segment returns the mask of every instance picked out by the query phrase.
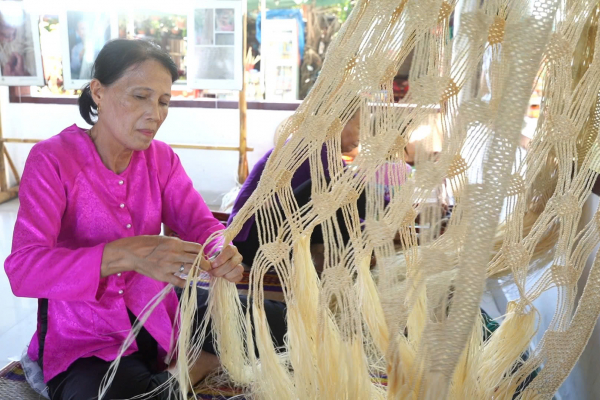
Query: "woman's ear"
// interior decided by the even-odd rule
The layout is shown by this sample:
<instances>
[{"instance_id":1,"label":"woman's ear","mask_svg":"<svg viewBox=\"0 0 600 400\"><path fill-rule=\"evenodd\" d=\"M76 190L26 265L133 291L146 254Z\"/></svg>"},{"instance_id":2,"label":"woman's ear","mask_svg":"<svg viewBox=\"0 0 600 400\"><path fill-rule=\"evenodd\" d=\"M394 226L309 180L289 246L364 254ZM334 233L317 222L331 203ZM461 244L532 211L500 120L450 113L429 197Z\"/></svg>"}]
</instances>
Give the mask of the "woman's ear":
<instances>
[{"instance_id":1,"label":"woman's ear","mask_svg":"<svg viewBox=\"0 0 600 400\"><path fill-rule=\"evenodd\" d=\"M105 93L104 87L100 82L98 79L92 79L90 83L90 90L92 97L96 105L97 105L101 104L103 97Z\"/></svg>"}]
</instances>

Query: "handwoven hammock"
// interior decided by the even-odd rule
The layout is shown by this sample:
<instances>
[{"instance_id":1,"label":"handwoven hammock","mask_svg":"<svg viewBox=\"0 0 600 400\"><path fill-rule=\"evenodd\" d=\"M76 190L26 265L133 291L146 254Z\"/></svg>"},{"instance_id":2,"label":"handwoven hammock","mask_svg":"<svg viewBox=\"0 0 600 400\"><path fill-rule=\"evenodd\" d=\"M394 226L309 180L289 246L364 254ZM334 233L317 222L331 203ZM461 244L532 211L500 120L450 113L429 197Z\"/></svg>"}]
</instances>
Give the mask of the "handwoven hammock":
<instances>
[{"instance_id":1,"label":"handwoven hammock","mask_svg":"<svg viewBox=\"0 0 600 400\"><path fill-rule=\"evenodd\" d=\"M577 228L583 205L600 170L598 131L600 124L600 58L597 22L598 0L476 0L457 10L455 1L429 0L359 0L328 52L320 77L295 114L287 121L255 192L218 240L230 241L248 219L255 215L261 244L249 277L252 315L243 313L235 285L220 279L213 280L205 325L211 317L219 357L228 378L256 399L513 399L550 399L570 372L584 348L600 312L600 258L596 258L579 301L575 303L578 283L586 260L600 240L600 213L579 232ZM182 298L177 352L179 356L178 395L183 400L190 388L187 369L197 358L206 332L192 333L196 286L200 273L198 258ZM404 163L404 149L414 131L434 113L439 113L443 136L442 151L434 156L418 147L414 178L378 174L382 164ZM273 268L278 273L287 305L288 334L285 349L274 349L263 309L263 275ZM487 277L503 278L518 289L519 298L511 302L501 326L490 335L484 335L479 306ZM523 160L516 158L524 118L536 79L543 79L543 102L535 135ZM340 131L358 109L361 114L361 149L351 168L343 167L340 154ZM551 288L558 293L555 315L542 339L526 360L524 356L540 322L533 302ZM290 184L294 171L308 158L311 167L312 201L303 207L297 206ZM408 95L398 104L392 104L392 81L402 62L414 50ZM310 232L321 223L325 240L325 268L318 277L310 256ZM444 182L451 187L456 206L442 235L441 208L433 196ZM364 190L367 200L366 218L361 221L355 201ZM351 240L343 241L335 212L342 211ZM320 154L324 144L328 151L329 178L325 174ZM461 21L454 38L450 37L449 18ZM368 267L373 251L377 260L377 279ZM399 231L403 251L398 255L393 239ZM383 178L391 188L388 201L384 201ZM388 386L382 386L373 376L388 375ZM540 373L525 388L523 384L537 369ZM414 221L420 215L418 238ZM261 357L255 357L255 342Z\"/></svg>"}]
</instances>

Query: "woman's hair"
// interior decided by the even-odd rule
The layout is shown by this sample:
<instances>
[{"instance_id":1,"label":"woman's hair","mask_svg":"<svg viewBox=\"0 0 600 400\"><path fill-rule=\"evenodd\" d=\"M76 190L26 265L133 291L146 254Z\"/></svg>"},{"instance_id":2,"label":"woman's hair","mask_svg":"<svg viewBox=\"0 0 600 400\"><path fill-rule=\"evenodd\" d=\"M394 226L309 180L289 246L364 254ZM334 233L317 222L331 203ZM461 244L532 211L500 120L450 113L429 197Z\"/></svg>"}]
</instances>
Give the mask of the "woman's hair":
<instances>
[{"instance_id":1,"label":"woman's hair","mask_svg":"<svg viewBox=\"0 0 600 400\"><path fill-rule=\"evenodd\" d=\"M115 39L106 43L98 55L94 63L92 77L98 80L103 85L108 86L119 80L129 68L148 60L156 60L168 70L172 77L172 82L175 82L179 77L179 72L177 67L167 52L163 50L157 45L149 41L141 40ZM98 116L97 106L92 97L90 84L87 84L83 89L78 100L81 117L90 125L95 125L94 117Z\"/></svg>"}]
</instances>

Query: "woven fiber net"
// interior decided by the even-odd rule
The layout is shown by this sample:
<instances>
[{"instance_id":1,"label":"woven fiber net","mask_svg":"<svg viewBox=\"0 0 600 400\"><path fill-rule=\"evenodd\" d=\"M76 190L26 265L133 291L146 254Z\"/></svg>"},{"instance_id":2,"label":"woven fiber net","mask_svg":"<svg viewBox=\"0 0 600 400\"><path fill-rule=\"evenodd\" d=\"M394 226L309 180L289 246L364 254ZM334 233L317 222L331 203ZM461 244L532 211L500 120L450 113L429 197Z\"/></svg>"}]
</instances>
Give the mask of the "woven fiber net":
<instances>
[{"instance_id":1,"label":"woven fiber net","mask_svg":"<svg viewBox=\"0 0 600 400\"><path fill-rule=\"evenodd\" d=\"M522 0L471 1L459 10L453 0L359 0L330 48L320 77L295 114L287 121L255 192L220 238L230 242L248 219L255 215L261 245L251 270L249 294L252 314L243 312L235 285L219 279L212 281L205 327L211 317L219 355L227 377L257 399L437 399L550 399L568 375L588 340L600 312L600 258L596 258L580 298L576 303L577 285L587 259L600 241L600 214L578 231L583 205L600 170L599 126L600 58L597 24L598 1ZM192 316L197 307L194 292L189 286L183 296L178 344L180 397L184 398L191 385L186 370L197 359L205 332L192 333ZM279 274L287 307L288 336L284 350L273 346L263 307L262 278L270 268ZM479 306L489 276L515 286L519 298L511 302L500 328L486 334ZM389 165L404 165L405 149L416 129L437 114L441 136L441 151L434 155L423 146L416 147L415 176L406 179L403 167L388 175ZM544 96L535 135L524 157L517 157L523 121L536 80L543 79ZM555 315L538 346L523 358L538 327L539 317L533 301L550 289L558 292ZM340 132L356 112L360 112L360 152L350 169L341 162ZM295 170L308 158L311 170L312 198L309 204L298 206L290 184ZM392 79L411 51L410 92L400 103L393 104ZM318 276L310 256L310 235L320 223L325 241L325 270ZM450 220L445 221L436 194L444 183L451 188L455 204ZM361 220L356 202L362 192L366 194L366 217ZM351 239L344 242L336 214L341 212ZM451 39L449 18L460 19L460 27ZM329 171L326 175L320 153L326 146ZM195 268L188 281L196 284L200 270ZM378 266L371 272L369 265L373 252ZM380 376L388 376L388 385L381 385ZM399 234L401 251L393 243ZM385 200L384 187L391 188Z\"/></svg>"}]
</instances>

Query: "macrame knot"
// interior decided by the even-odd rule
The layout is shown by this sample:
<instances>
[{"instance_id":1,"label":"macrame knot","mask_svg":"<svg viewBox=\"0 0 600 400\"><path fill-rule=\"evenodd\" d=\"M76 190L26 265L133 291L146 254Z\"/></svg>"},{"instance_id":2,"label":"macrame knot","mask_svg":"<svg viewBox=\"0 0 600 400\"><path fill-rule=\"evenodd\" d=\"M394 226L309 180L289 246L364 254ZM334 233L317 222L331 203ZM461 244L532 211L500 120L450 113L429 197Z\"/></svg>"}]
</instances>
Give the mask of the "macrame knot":
<instances>
[{"instance_id":1,"label":"macrame knot","mask_svg":"<svg viewBox=\"0 0 600 400\"><path fill-rule=\"evenodd\" d=\"M448 170L447 174L448 178L452 178L456 176L460 175L466 172L468 168L468 166L465 161L463 157L459 154L457 154L448 168Z\"/></svg>"},{"instance_id":2,"label":"macrame knot","mask_svg":"<svg viewBox=\"0 0 600 400\"><path fill-rule=\"evenodd\" d=\"M382 80L383 82L393 80L394 78L397 74L399 69L398 65L395 64L397 63L392 63L386 69Z\"/></svg>"},{"instance_id":3,"label":"macrame knot","mask_svg":"<svg viewBox=\"0 0 600 400\"><path fill-rule=\"evenodd\" d=\"M339 117L334 117L334 118L331 124L327 130L326 136L326 140L332 139L338 136L340 136L344 126L342 122Z\"/></svg>"},{"instance_id":4,"label":"macrame knot","mask_svg":"<svg viewBox=\"0 0 600 400\"><path fill-rule=\"evenodd\" d=\"M344 200L343 204L352 204L357 202L360 196L360 195L357 190L353 189L347 190L345 191Z\"/></svg>"},{"instance_id":5,"label":"macrame knot","mask_svg":"<svg viewBox=\"0 0 600 400\"><path fill-rule=\"evenodd\" d=\"M408 1L407 6L407 10L409 18L418 23L423 24L430 24L436 21L440 11L436 4L439 3L435 0L420 0L418 1Z\"/></svg>"},{"instance_id":6,"label":"macrame knot","mask_svg":"<svg viewBox=\"0 0 600 400\"><path fill-rule=\"evenodd\" d=\"M275 180L276 182L276 189L279 190L283 189L288 188L290 187L293 174L291 171L285 170L278 170L277 173Z\"/></svg>"},{"instance_id":7,"label":"macrame knot","mask_svg":"<svg viewBox=\"0 0 600 400\"><path fill-rule=\"evenodd\" d=\"M550 269L552 275L552 279L556 286L570 286L576 283L573 278L573 274L569 273L566 266L559 265L553 264Z\"/></svg>"},{"instance_id":8,"label":"macrame knot","mask_svg":"<svg viewBox=\"0 0 600 400\"><path fill-rule=\"evenodd\" d=\"M358 64L358 60L356 56L350 58L347 63L345 68L344 69L343 80L345 81L349 78L353 76L356 71L356 68Z\"/></svg>"},{"instance_id":9,"label":"macrame knot","mask_svg":"<svg viewBox=\"0 0 600 400\"><path fill-rule=\"evenodd\" d=\"M331 185L333 188L332 192L327 193L328 199L327 201L333 202L340 207L349 204L356 203L360 196L360 193L354 188L348 184L344 185L339 184L337 181L332 181Z\"/></svg>"},{"instance_id":10,"label":"macrame knot","mask_svg":"<svg viewBox=\"0 0 600 400\"><path fill-rule=\"evenodd\" d=\"M336 117L332 115L318 115L311 118L305 121L303 125L303 130L309 134L307 135L310 139L319 143L323 143L329 133L329 129L332 125L334 120Z\"/></svg>"},{"instance_id":11,"label":"macrame knot","mask_svg":"<svg viewBox=\"0 0 600 400\"><path fill-rule=\"evenodd\" d=\"M298 131L306 118L306 111L298 109L298 111L289 117L287 121L285 122L283 127L279 133L280 136L285 136L286 141L290 136Z\"/></svg>"},{"instance_id":12,"label":"macrame knot","mask_svg":"<svg viewBox=\"0 0 600 400\"><path fill-rule=\"evenodd\" d=\"M404 151L408 143L408 139L404 136L397 136L391 148L389 153L392 155L397 155L404 154Z\"/></svg>"},{"instance_id":13,"label":"macrame knot","mask_svg":"<svg viewBox=\"0 0 600 400\"><path fill-rule=\"evenodd\" d=\"M461 16L461 35L463 35L471 41L475 43L482 42L485 40L485 33L490 23L490 18L481 10L464 13Z\"/></svg>"},{"instance_id":14,"label":"macrame knot","mask_svg":"<svg viewBox=\"0 0 600 400\"><path fill-rule=\"evenodd\" d=\"M280 262L289 256L290 247L285 243L278 238L276 241L268 243L262 245L259 250L270 264L274 265Z\"/></svg>"},{"instance_id":15,"label":"macrame knot","mask_svg":"<svg viewBox=\"0 0 600 400\"><path fill-rule=\"evenodd\" d=\"M441 101L444 102L455 96L457 96L460 90L460 89L452 78L448 78L448 80L447 84L442 93L441 97Z\"/></svg>"},{"instance_id":16,"label":"macrame knot","mask_svg":"<svg viewBox=\"0 0 600 400\"><path fill-rule=\"evenodd\" d=\"M524 180L523 179L519 174L513 174L510 181L509 187L507 192L507 196L512 196L524 193L526 189Z\"/></svg>"},{"instance_id":17,"label":"macrame knot","mask_svg":"<svg viewBox=\"0 0 600 400\"><path fill-rule=\"evenodd\" d=\"M380 162L386 155L384 150L387 144L384 141L383 135L379 136L374 136L367 138L361 142L361 147L360 156L364 159L366 163L373 164Z\"/></svg>"},{"instance_id":18,"label":"macrame knot","mask_svg":"<svg viewBox=\"0 0 600 400\"><path fill-rule=\"evenodd\" d=\"M391 15L391 23L394 24L396 23L402 14L404 10L404 5L398 5L393 11ZM396 72L395 71L394 76L397 72L397 69Z\"/></svg>"},{"instance_id":19,"label":"macrame knot","mask_svg":"<svg viewBox=\"0 0 600 400\"><path fill-rule=\"evenodd\" d=\"M364 223L365 229L366 234L371 244L375 247L383 246L387 244L392 239L395 234L395 230L388 224L383 220L376 220L372 218L368 218Z\"/></svg>"},{"instance_id":20,"label":"macrame knot","mask_svg":"<svg viewBox=\"0 0 600 400\"><path fill-rule=\"evenodd\" d=\"M454 81L450 77L430 76L421 76L411 83L410 91L412 94L412 98L414 102L424 105L436 105L447 100L458 93L459 89Z\"/></svg>"},{"instance_id":21,"label":"macrame knot","mask_svg":"<svg viewBox=\"0 0 600 400\"><path fill-rule=\"evenodd\" d=\"M554 208L558 216L563 217L570 216L574 215L581 210L578 199L574 194L570 193L565 194L560 196L554 197L549 200L548 205Z\"/></svg>"},{"instance_id":22,"label":"macrame knot","mask_svg":"<svg viewBox=\"0 0 600 400\"><path fill-rule=\"evenodd\" d=\"M530 256L525 246L521 243L507 243L502 246L501 251L501 255L504 266L514 271L515 271L528 265L529 264Z\"/></svg>"},{"instance_id":23,"label":"macrame knot","mask_svg":"<svg viewBox=\"0 0 600 400\"><path fill-rule=\"evenodd\" d=\"M417 211L413 208L410 208L406 213L401 224L401 226L409 226L416 222L415 221L418 215Z\"/></svg>"},{"instance_id":24,"label":"macrame knot","mask_svg":"<svg viewBox=\"0 0 600 400\"><path fill-rule=\"evenodd\" d=\"M488 41L490 45L494 45L502 43L504 38L506 24L506 20L503 17L495 16L494 21L490 27L488 33Z\"/></svg>"},{"instance_id":25,"label":"macrame knot","mask_svg":"<svg viewBox=\"0 0 600 400\"><path fill-rule=\"evenodd\" d=\"M573 54L573 50L571 44L559 33L556 32L552 34L547 46L545 53L546 58L551 61L556 62L560 60L564 60L565 61L570 60Z\"/></svg>"},{"instance_id":26,"label":"macrame knot","mask_svg":"<svg viewBox=\"0 0 600 400\"><path fill-rule=\"evenodd\" d=\"M453 10L453 6L449 3L447 1L443 1L440 7L438 18L438 23L440 23L448 19L451 14Z\"/></svg>"},{"instance_id":27,"label":"macrame knot","mask_svg":"<svg viewBox=\"0 0 600 400\"><path fill-rule=\"evenodd\" d=\"M325 217L334 213L338 209L330 191L323 193L313 193L311 200L314 210L318 216Z\"/></svg>"},{"instance_id":28,"label":"macrame knot","mask_svg":"<svg viewBox=\"0 0 600 400\"><path fill-rule=\"evenodd\" d=\"M575 128L575 126L569 117L562 115L552 116L547 120L548 126L548 140L553 144L557 144L561 142L565 142L572 141L576 140L578 133Z\"/></svg>"}]
</instances>

